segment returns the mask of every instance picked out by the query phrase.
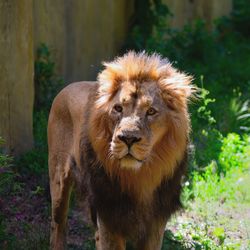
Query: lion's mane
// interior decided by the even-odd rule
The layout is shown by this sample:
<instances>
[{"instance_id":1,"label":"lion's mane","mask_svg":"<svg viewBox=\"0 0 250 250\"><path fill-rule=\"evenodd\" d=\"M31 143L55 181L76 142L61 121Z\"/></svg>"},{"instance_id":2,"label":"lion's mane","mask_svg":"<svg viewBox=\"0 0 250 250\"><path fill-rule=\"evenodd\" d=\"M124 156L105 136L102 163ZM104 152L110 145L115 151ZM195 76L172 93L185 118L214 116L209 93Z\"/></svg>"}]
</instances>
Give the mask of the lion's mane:
<instances>
[{"instance_id":1,"label":"lion's mane","mask_svg":"<svg viewBox=\"0 0 250 250\"><path fill-rule=\"evenodd\" d=\"M108 174L112 177L117 177L120 182L121 188L143 198L149 197L155 189L164 179L172 177L176 168L183 158L186 151L190 128L190 121L187 106L188 101L195 89L191 84L192 77L178 71L167 61L156 54L150 55L143 53L138 54L133 52L129 52L124 56L118 58L112 62L108 63L104 63L105 69L99 74L98 79L100 85L97 98L90 119L90 140L98 159L102 164ZM137 171L130 170L119 168L118 161L109 157L109 143L112 137L108 129L108 116L107 111L110 106L110 102L114 96L121 87L122 82L131 80L139 82L155 81L161 91L161 96L171 112L169 119L169 127L166 133L158 144L154 146L149 160Z\"/></svg>"}]
</instances>

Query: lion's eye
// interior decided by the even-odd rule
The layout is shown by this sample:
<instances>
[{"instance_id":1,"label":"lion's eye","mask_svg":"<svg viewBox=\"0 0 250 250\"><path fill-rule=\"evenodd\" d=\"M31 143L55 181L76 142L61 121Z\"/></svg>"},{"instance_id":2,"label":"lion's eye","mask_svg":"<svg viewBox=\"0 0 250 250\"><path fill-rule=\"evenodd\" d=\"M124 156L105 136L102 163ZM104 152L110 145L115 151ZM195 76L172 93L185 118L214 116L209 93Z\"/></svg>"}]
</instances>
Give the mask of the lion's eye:
<instances>
[{"instance_id":1,"label":"lion's eye","mask_svg":"<svg viewBox=\"0 0 250 250\"><path fill-rule=\"evenodd\" d=\"M123 110L122 106L117 104L114 106L115 111L121 113Z\"/></svg>"},{"instance_id":2,"label":"lion's eye","mask_svg":"<svg viewBox=\"0 0 250 250\"><path fill-rule=\"evenodd\" d=\"M147 115L151 116L157 113L157 111L153 108L152 107L148 109L147 114Z\"/></svg>"}]
</instances>

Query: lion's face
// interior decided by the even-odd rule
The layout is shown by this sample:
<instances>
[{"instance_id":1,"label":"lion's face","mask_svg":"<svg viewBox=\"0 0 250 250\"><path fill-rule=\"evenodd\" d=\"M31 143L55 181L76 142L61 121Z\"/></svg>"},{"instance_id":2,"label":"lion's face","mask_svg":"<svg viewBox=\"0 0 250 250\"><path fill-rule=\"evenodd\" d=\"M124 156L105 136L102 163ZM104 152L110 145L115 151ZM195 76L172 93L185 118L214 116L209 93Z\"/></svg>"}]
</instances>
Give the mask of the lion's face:
<instances>
[{"instance_id":1,"label":"lion's face","mask_svg":"<svg viewBox=\"0 0 250 250\"><path fill-rule=\"evenodd\" d=\"M154 82L148 82L137 84L139 83L126 81L121 84L121 88L114 97L110 105L109 116L110 122L110 128L112 135L112 140L110 143L110 153L112 157L114 157L120 161L120 167L132 169L137 169L141 167L142 163L146 162L151 154L152 149L154 146L167 131L167 108L161 96L160 90Z\"/></svg>"},{"instance_id":2,"label":"lion's face","mask_svg":"<svg viewBox=\"0 0 250 250\"><path fill-rule=\"evenodd\" d=\"M191 77L178 71L166 60L155 54L151 55L130 52L112 62L104 64L105 68L98 76L98 90L94 107L90 119L90 140L98 159L103 164L108 174L117 176L125 182L121 185L129 186L130 180L133 180L132 175L148 176L154 185L158 185L163 176L171 176L175 170L178 162L182 159L186 149L190 125L187 103L194 90L191 84ZM126 171L128 170L139 170L137 171Z\"/></svg>"}]
</instances>

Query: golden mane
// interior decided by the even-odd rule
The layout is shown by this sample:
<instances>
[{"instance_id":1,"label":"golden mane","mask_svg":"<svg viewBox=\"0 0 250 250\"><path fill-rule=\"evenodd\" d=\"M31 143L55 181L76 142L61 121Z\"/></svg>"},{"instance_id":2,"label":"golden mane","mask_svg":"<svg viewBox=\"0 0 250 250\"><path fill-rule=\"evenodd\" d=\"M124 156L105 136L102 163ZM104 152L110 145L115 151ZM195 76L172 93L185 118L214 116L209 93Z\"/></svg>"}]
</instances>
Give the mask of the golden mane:
<instances>
[{"instance_id":1,"label":"golden mane","mask_svg":"<svg viewBox=\"0 0 250 250\"><path fill-rule=\"evenodd\" d=\"M148 55L144 52L141 53L129 52L122 57L119 57L112 62L104 63L105 68L98 76L99 87L97 100L90 117L90 140L99 160L103 165L109 175L118 178L123 190L128 190L140 198L144 199L151 196L153 191L158 187L164 178L171 178L179 163L183 158L186 150L190 127L189 116L187 106L187 101L196 89L191 85L192 77L178 71L172 67L171 63L157 54ZM111 101L114 96L121 87L121 83L125 81L135 81L140 83L151 82L155 82L161 91L162 97L170 111L170 117L167 132L159 143L153 149L149 160L137 171L128 170L119 168L119 161L109 157L109 143L113 135L109 132L108 125L108 115L107 111Z\"/></svg>"}]
</instances>

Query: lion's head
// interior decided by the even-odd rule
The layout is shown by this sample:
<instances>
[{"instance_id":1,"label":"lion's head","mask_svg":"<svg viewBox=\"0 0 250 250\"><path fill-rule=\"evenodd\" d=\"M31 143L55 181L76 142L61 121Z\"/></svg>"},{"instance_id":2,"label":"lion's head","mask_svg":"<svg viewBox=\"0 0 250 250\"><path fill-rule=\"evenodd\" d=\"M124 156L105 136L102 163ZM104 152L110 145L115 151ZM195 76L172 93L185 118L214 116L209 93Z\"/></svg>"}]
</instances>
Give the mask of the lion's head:
<instances>
[{"instance_id":1,"label":"lion's head","mask_svg":"<svg viewBox=\"0 0 250 250\"><path fill-rule=\"evenodd\" d=\"M182 158L185 152L190 128L190 123L187 108L187 102L194 89L191 84L191 77L179 72L170 64L168 60L161 58L158 54L148 55L144 52L138 54L133 52L129 52L122 57L118 57L115 61L108 63L104 63L105 68L99 75L98 79L99 85L98 94L94 109L90 119L90 139L98 158L102 163L110 175L118 175L127 186L132 184L130 182L134 175L138 183L143 176L148 176L153 182L157 183L165 176L171 176L177 164Z\"/></svg>"}]
</instances>

